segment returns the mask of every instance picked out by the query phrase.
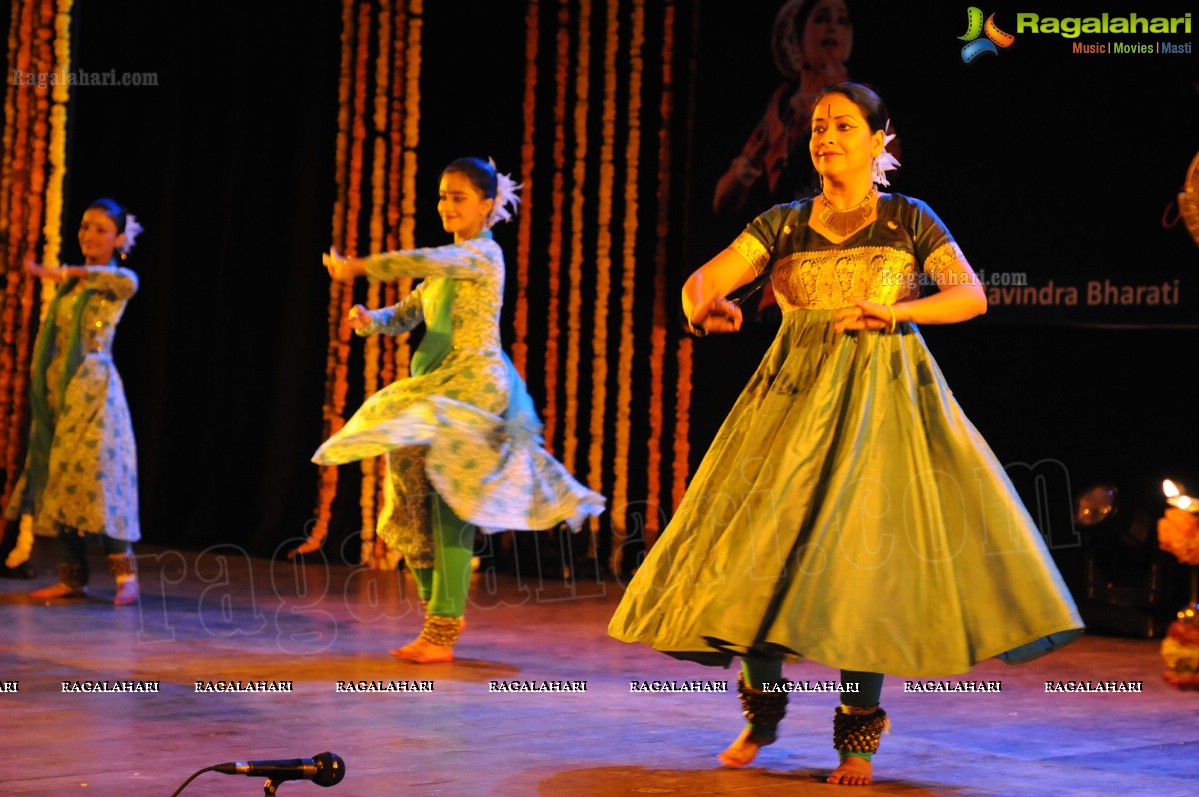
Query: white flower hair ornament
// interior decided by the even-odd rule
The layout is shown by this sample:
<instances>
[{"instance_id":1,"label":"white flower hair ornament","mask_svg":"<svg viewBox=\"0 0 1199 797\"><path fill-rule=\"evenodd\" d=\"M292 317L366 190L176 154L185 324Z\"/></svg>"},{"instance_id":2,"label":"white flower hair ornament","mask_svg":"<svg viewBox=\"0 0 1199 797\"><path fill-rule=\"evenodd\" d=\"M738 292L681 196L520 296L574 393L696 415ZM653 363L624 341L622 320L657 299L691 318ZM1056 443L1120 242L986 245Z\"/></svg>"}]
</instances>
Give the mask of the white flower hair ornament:
<instances>
[{"instance_id":1,"label":"white flower hair ornament","mask_svg":"<svg viewBox=\"0 0 1199 797\"><path fill-rule=\"evenodd\" d=\"M888 119L885 127L884 148L880 155L875 158L872 165L872 180L875 184L886 187L890 185L885 172L898 168L902 164L885 148L897 136L893 133L887 132L890 128L890 123Z\"/></svg>"},{"instance_id":2,"label":"white flower hair ornament","mask_svg":"<svg viewBox=\"0 0 1199 797\"><path fill-rule=\"evenodd\" d=\"M120 248L122 255L127 255L135 245L137 237L141 234L143 228L138 222L135 216L130 213L126 213L125 228L123 233L124 241Z\"/></svg>"},{"instance_id":3,"label":"white flower hair ornament","mask_svg":"<svg viewBox=\"0 0 1199 797\"><path fill-rule=\"evenodd\" d=\"M488 162L492 168L496 170L497 188L491 218L491 224L510 221L518 210L520 199L517 193L523 186L517 183L508 175L499 172L493 159L489 158Z\"/></svg>"}]
</instances>

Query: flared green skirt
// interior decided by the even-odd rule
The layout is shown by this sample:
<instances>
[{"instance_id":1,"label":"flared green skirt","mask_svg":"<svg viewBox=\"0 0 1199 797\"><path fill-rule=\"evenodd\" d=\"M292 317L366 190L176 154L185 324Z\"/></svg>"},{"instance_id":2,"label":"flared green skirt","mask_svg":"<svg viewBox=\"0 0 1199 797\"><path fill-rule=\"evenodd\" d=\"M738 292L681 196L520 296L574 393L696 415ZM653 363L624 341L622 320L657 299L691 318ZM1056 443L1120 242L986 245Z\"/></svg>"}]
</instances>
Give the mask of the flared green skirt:
<instances>
[{"instance_id":1,"label":"flared green skirt","mask_svg":"<svg viewBox=\"0 0 1199 797\"><path fill-rule=\"evenodd\" d=\"M997 656L1011 662L1030 659L1079 637L1082 621L1039 532L990 448L962 412L915 326L901 324L895 332L834 333L831 310L786 313L777 337L716 436L674 517L631 581L608 630L613 637L707 664L727 665L733 656L751 652L792 654L842 669L928 677L965 673L978 661Z\"/></svg>"}]
</instances>

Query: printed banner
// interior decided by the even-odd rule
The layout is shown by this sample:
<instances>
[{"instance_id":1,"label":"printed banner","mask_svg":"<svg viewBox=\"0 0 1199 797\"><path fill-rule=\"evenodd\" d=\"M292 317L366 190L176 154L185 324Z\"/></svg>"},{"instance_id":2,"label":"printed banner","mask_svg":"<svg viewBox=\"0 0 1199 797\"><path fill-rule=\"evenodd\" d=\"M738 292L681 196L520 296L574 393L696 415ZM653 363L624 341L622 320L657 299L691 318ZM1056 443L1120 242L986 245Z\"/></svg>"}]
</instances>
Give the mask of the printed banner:
<instances>
[{"instance_id":1,"label":"printed banner","mask_svg":"<svg viewBox=\"0 0 1199 797\"><path fill-rule=\"evenodd\" d=\"M817 194L820 186L808 153L810 104L824 84L846 79L873 85L887 102L896 139L887 148L900 162L887 189L927 201L955 237L986 287L991 310L978 322L1150 327L1199 327L1199 113L1196 15L1176 12L1176 4L1127 3L1097 12L1092 2L939 6L935 14L896 4L883 6L839 0L790 0L766 4L704 4L700 10L693 160L694 189L690 198L687 273L717 253L754 217L774 204ZM770 291L750 304L769 318Z\"/></svg>"}]
</instances>

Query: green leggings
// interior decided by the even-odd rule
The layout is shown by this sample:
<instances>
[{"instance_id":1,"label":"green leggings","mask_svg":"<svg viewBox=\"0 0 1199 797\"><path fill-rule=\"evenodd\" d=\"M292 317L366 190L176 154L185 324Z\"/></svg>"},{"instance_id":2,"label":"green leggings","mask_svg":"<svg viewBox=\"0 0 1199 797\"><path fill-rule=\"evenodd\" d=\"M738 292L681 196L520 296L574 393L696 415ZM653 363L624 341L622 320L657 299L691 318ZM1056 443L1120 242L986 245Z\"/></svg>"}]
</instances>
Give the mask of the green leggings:
<instances>
[{"instance_id":1,"label":"green leggings","mask_svg":"<svg viewBox=\"0 0 1199 797\"><path fill-rule=\"evenodd\" d=\"M428 568L412 568L416 580L421 601L428 601L427 614L461 618L465 612L474 548L475 527L457 517L449 507L438 495L434 494L431 499L434 564Z\"/></svg>"}]
</instances>

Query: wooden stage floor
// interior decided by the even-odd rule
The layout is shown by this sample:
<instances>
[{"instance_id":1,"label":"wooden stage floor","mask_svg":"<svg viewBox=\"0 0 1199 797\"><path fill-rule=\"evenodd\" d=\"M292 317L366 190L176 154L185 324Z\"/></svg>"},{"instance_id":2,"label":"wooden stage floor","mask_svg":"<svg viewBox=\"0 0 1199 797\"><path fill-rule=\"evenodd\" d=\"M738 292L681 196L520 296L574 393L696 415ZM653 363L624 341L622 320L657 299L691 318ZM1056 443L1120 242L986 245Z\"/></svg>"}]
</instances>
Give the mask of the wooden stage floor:
<instances>
[{"instance_id":1,"label":"wooden stage floor","mask_svg":"<svg viewBox=\"0 0 1199 797\"><path fill-rule=\"evenodd\" d=\"M834 762L830 719L837 699L831 694L795 694L779 740L745 770L722 770L713 757L741 730L734 672L691 665L607 637L605 628L623 589L619 582L475 574L466 630L455 663L424 666L399 662L386 652L415 635L419 622L410 575L362 571L310 559L303 567L246 557L232 545L201 554L140 547L143 599L139 607L111 607L112 583L95 548L91 597L47 605L24 597L32 582L0 581L0 673L1 795L168 796L197 769L227 761L304 758L330 750L345 760L346 778L327 793L306 782L284 782L278 794L402 797L406 795L833 795L844 789L821 782ZM1161 682L1157 641L1089 636L1064 651L1018 668L987 661L962 679L1001 682L1001 693L905 693L902 679L888 678L882 700L894 723L875 762L876 784L851 794L998 796L1020 795L1166 797L1199 795L1199 693L1181 693ZM262 779L208 772L181 792L187 797L263 794ZM731 681L730 692L631 693L631 680ZM1046 693L1045 681L1143 681L1141 693ZM586 692L492 692L492 681L586 681ZM337 682L432 682L432 692L338 692ZM291 682L292 692L197 691L197 682ZM792 680L828 681L838 675L827 667L805 663L786 667ZM158 692L96 692L78 690L131 682L158 682ZM54 545L39 540L35 562L49 584Z\"/></svg>"}]
</instances>

